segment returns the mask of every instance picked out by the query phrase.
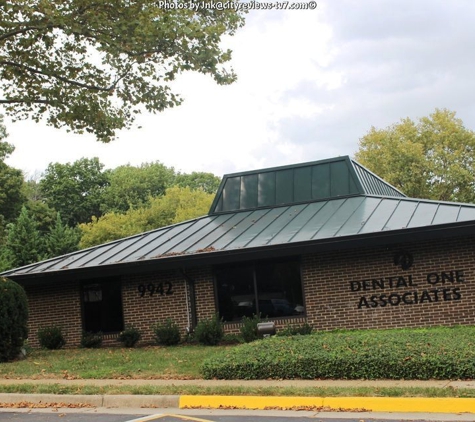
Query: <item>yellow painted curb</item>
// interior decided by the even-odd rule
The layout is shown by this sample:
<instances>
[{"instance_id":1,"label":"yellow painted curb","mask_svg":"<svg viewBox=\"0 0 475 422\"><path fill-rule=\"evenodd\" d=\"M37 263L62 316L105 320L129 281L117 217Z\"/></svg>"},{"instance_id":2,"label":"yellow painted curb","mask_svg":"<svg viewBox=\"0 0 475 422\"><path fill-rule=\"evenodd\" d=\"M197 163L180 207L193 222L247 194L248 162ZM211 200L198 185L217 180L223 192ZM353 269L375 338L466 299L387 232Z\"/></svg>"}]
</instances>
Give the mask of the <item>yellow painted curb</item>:
<instances>
[{"instance_id":1,"label":"yellow painted curb","mask_svg":"<svg viewBox=\"0 0 475 422\"><path fill-rule=\"evenodd\" d=\"M405 398L383 397L305 397L251 396L198 396L182 395L179 400L179 408L225 408L256 409L277 408L290 409L294 407L326 407L334 409L344 409L348 411L352 409L381 412L412 412L439 413L475 413L475 399L471 398Z\"/></svg>"}]
</instances>

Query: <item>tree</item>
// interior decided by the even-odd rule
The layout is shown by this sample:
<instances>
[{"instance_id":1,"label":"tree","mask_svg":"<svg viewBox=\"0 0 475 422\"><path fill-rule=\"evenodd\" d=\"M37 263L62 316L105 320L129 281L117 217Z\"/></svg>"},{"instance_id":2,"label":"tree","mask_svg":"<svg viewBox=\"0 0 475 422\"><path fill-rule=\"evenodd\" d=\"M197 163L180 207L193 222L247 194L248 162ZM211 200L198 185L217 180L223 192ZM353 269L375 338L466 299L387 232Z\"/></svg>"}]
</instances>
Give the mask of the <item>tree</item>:
<instances>
[{"instance_id":1,"label":"tree","mask_svg":"<svg viewBox=\"0 0 475 422\"><path fill-rule=\"evenodd\" d=\"M165 196L152 198L149 205L141 208L128 210L125 214L113 213L108 213L99 218L93 218L92 222L79 225L82 232L80 248L90 247L136 234L204 215L208 212L214 195L198 190L175 186L166 190Z\"/></svg>"},{"instance_id":2,"label":"tree","mask_svg":"<svg viewBox=\"0 0 475 422\"><path fill-rule=\"evenodd\" d=\"M92 216L101 216L101 211L100 206L105 188L109 185L109 171L103 171L104 165L100 163L98 158L83 158L72 163L62 164L58 163L50 164L46 170L44 176L40 181L40 188L47 204L52 208L59 212L64 220L70 227L74 227L78 224L90 221Z\"/></svg>"},{"instance_id":3,"label":"tree","mask_svg":"<svg viewBox=\"0 0 475 422\"><path fill-rule=\"evenodd\" d=\"M217 191L220 184L220 178L211 173L203 172L193 172L190 174L182 173L178 174L175 180L174 184L181 187L189 187L192 189L201 189L205 192L215 194Z\"/></svg>"},{"instance_id":4,"label":"tree","mask_svg":"<svg viewBox=\"0 0 475 422\"><path fill-rule=\"evenodd\" d=\"M218 84L229 84L235 80L235 74L222 66L231 59L231 51L219 48L222 35L232 35L243 23L243 12L237 12L231 8L219 10L215 7L197 7L204 4L210 6L211 0L197 2L185 0L167 1L168 8L157 0L103 0L94 2L81 0L18 0L5 2L0 9L0 91L3 95L0 102L5 104L7 113L17 119L31 118L37 122L45 115L49 125L58 128L64 126L77 133L90 132L100 141L107 142L114 138L117 130L130 127L136 114L144 108L152 113L181 104L181 99L171 91L169 84L182 71L194 71L211 75Z\"/></svg>"},{"instance_id":5,"label":"tree","mask_svg":"<svg viewBox=\"0 0 475 422\"><path fill-rule=\"evenodd\" d=\"M28 306L26 294L21 286L10 280L0 276L0 362L5 362L15 359L19 355L24 342L28 336L28 329L27 325L28 317Z\"/></svg>"},{"instance_id":6,"label":"tree","mask_svg":"<svg viewBox=\"0 0 475 422\"><path fill-rule=\"evenodd\" d=\"M59 211L56 218L55 225L51 227L48 235L45 240L45 246L48 257L53 257L66 254L78 250L81 233L78 227L72 228L69 227L63 223Z\"/></svg>"},{"instance_id":7,"label":"tree","mask_svg":"<svg viewBox=\"0 0 475 422\"><path fill-rule=\"evenodd\" d=\"M437 109L428 117L424 117L415 122L408 118L381 130L373 127L359 142L359 149L355 155L356 160L390 183L410 197L423 198L445 201L475 202L475 132L464 127L463 122L455 117L456 113L445 109Z\"/></svg>"},{"instance_id":8,"label":"tree","mask_svg":"<svg viewBox=\"0 0 475 422\"><path fill-rule=\"evenodd\" d=\"M0 114L0 215L3 215L6 221L13 221L18 215L22 206L26 199L23 190L24 181L22 171L9 166L4 161L14 152L14 146L2 140L7 137L6 129L3 123L3 116Z\"/></svg>"},{"instance_id":9,"label":"tree","mask_svg":"<svg viewBox=\"0 0 475 422\"><path fill-rule=\"evenodd\" d=\"M127 165L117 167L110 172L110 184L105 191L102 197L102 209L103 213L112 212L124 213L130 208L138 208L147 205L150 197L162 196L167 188L171 186L175 177L175 172L173 168L169 168L159 162L145 163L138 167Z\"/></svg>"},{"instance_id":10,"label":"tree","mask_svg":"<svg viewBox=\"0 0 475 422\"><path fill-rule=\"evenodd\" d=\"M8 260L9 268L19 267L40 261L44 257L43 254L44 249L35 220L29 216L26 207L22 207L21 212L15 223L11 223L7 229L8 233L5 246L6 258L3 259Z\"/></svg>"}]
</instances>

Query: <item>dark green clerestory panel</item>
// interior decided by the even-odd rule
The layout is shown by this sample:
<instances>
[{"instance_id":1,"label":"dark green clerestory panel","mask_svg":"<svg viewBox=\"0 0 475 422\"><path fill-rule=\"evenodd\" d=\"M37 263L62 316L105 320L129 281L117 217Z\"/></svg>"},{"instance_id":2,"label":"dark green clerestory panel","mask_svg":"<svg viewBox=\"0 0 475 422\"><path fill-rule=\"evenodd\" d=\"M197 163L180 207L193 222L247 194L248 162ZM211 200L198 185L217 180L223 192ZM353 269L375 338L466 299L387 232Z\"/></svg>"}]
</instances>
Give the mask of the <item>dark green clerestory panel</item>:
<instances>
[{"instance_id":1,"label":"dark green clerestory panel","mask_svg":"<svg viewBox=\"0 0 475 422\"><path fill-rule=\"evenodd\" d=\"M210 214L235 211L304 203L364 194L404 197L402 193L357 163L346 156L332 159L281 167L225 175L210 210Z\"/></svg>"}]
</instances>

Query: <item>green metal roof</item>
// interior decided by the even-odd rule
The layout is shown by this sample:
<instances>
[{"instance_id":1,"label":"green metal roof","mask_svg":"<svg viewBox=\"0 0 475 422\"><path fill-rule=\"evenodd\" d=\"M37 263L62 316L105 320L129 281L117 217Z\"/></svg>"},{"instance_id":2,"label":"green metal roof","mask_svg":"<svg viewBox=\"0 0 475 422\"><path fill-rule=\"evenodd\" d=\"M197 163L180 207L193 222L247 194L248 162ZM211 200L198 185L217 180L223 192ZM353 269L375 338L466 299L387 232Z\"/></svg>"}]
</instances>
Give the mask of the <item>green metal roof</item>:
<instances>
[{"instance_id":1,"label":"green metal roof","mask_svg":"<svg viewBox=\"0 0 475 422\"><path fill-rule=\"evenodd\" d=\"M404 197L405 195L361 165L352 160L347 156L331 159L288 166L225 175L210 210L210 214L241 210L248 210L260 208L311 202L318 200L337 198L352 195L360 195L369 194L400 197Z\"/></svg>"},{"instance_id":2,"label":"green metal roof","mask_svg":"<svg viewBox=\"0 0 475 422\"><path fill-rule=\"evenodd\" d=\"M231 179L239 177L242 188L244 177L252 176L258 180L250 191L254 192L257 185L257 202L240 200L238 205L249 208L230 211L224 207L232 202L216 199L215 208L221 201L221 211L215 211L206 216L133 236L5 272L1 275L24 280L32 278L67 277L88 274L97 276L102 272L119 273L159 269L212 264L235 260L245 260L284 255L307 253L334 248L354 247L434 238L475 234L475 205L413 199L405 197L398 191L347 157L334 160L232 175ZM289 185L294 203L270 206L278 197L275 193L264 206L259 201L259 181L262 175L272 174L275 181L291 170L293 184ZM301 174L307 194L314 180L322 180L311 176L324 171L336 180L328 182L328 192L335 194L333 198L304 200L295 178ZM226 187L229 179L225 178L217 197L223 198L229 192ZM236 195L244 195L241 187L235 191ZM336 169L340 169L344 176L336 176ZM277 193L278 185L270 190ZM263 206L249 207L257 203ZM387 190L390 194L382 195Z\"/></svg>"}]
</instances>

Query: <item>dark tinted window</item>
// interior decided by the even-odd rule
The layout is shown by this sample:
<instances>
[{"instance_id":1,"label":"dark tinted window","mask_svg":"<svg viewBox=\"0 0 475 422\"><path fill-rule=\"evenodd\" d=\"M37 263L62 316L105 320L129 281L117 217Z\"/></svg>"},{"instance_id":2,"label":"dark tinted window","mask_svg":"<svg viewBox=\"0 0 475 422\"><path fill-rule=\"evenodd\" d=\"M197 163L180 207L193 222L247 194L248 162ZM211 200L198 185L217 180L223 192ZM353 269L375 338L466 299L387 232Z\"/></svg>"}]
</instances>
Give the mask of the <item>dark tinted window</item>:
<instances>
[{"instance_id":1,"label":"dark tinted window","mask_svg":"<svg viewBox=\"0 0 475 422\"><path fill-rule=\"evenodd\" d=\"M83 323L85 331L94 333L99 332L107 333L110 332L118 332L124 329L120 279L98 280L83 285Z\"/></svg>"},{"instance_id":2,"label":"dark tinted window","mask_svg":"<svg viewBox=\"0 0 475 422\"><path fill-rule=\"evenodd\" d=\"M216 270L216 277L219 315L226 321L240 320L243 316L251 317L255 314L260 314L262 318L283 317L304 314L303 297L299 262L294 260L257 263L253 265L221 267Z\"/></svg>"}]
</instances>

